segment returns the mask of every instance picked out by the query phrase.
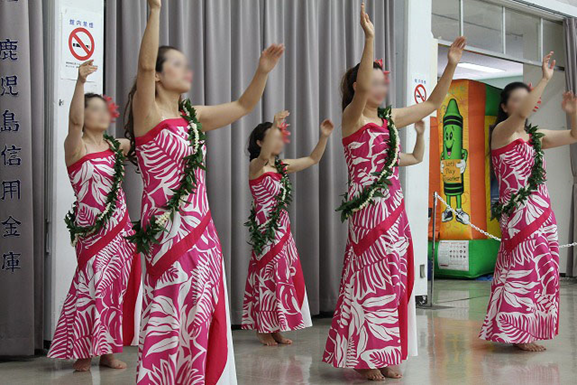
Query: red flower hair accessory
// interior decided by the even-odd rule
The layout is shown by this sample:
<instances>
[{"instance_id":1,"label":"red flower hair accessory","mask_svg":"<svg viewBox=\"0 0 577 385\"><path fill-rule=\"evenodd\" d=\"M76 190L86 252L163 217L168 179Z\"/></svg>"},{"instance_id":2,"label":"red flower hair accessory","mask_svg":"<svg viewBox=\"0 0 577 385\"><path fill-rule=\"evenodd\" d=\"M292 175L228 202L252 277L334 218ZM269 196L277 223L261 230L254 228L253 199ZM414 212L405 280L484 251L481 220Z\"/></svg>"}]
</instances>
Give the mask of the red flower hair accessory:
<instances>
[{"instance_id":1,"label":"red flower hair accessory","mask_svg":"<svg viewBox=\"0 0 577 385\"><path fill-rule=\"evenodd\" d=\"M383 61L382 59L377 59L379 60L375 60L375 63L379 65L382 69L383 67L383 73L385 77L385 81L387 85L388 84L390 83L390 76L389 78L390 71L384 70L384 66Z\"/></svg>"},{"instance_id":2,"label":"red flower hair accessory","mask_svg":"<svg viewBox=\"0 0 577 385\"><path fill-rule=\"evenodd\" d=\"M284 143L290 143L289 137L291 134L288 130L288 128L289 124L285 123L287 122L283 120L283 121L278 123L277 126L280 131L281 131L282 137Z\"/></svg>"},{"instance_id":3,"label":"red flower hair accessory","mask_svg":"<svg viewBox=\"0 0 577 385\"><path fill-rule=\"evenodd\" d=\"M103 96L103 97L106 102L107 103L109 112L112 118L112 122L115 122L116 120L120 115L118 111L119 105L116 104L110 96L104 95Z\"/></svg>"}]
</instances>

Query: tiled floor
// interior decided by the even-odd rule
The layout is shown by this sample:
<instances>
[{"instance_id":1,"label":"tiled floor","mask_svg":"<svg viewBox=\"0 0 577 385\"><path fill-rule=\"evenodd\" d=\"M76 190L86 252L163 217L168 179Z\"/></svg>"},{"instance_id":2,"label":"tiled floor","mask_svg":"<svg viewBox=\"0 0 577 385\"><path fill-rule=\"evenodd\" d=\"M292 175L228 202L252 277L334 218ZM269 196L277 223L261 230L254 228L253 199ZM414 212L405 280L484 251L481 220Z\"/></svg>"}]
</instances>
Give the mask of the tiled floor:
<instances>
[{"instance_id":1,"label":"tiled floor","mask_svg":"<svg viewBox=\"0 0 577 385\"><path fill-rule=\"evenodd\" d=\"M543 353L525 353L508 346L480 341L477 336L486 308L489 292L489 282L467 281L436 281L436 304L449 307L445 309L433 310L418 309L419 343L419 356L412 358L401 367L405 378L398 380L389 380L385 383L398 385L411 384L505 384L538 385L577 384L577 281L562 281L560 335L555 340L543 343L549 350ZM365 382L351 370L334 369L320 361L331 319L317 319L313 328L288 334L295 342L294 346L265 347L258 344L252 332L234 331L236 363L239 384L251 385L286 384L355 384ZM0 362L0 384L129 384L134 382L134 372L136 357L136 348L129 348L119 357L129 363L129 368L122 371L99 369L95 362L90 373L72 373L71 362L58 362L43 357L11 362Z\"/></svg>"}]
</instances>

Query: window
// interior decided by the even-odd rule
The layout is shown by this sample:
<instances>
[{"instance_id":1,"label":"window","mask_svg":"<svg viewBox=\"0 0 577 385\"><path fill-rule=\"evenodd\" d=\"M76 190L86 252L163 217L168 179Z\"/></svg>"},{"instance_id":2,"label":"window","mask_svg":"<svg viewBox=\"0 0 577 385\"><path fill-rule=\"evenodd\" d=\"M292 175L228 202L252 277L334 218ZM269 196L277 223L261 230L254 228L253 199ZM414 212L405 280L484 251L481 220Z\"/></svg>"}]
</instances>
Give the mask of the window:
<instances>
[{"instance_id":1,"label":"window","mask_svg":"<svg viewBox=\"0 0 577 385\"><path fill-rule=\"evenodd\" d=\"M506 21L505 25L506 35L506 54L513 57L533 61L540 61L541 57L539 44L540 28L540 19L534 16L507 9L506 12Z\"/></svg>"},{"instance_id":2,"label":"window","mask_svg":"<svg viewBox=\"0 0 577 385\"><path fill-rule=\"evenodd\" d=\"M543 24L543 45L542 49L543 55L547 54L551 51L555 51L554 57L557 62L557 65L563 67L565 66L565 57L564 34L563 25L560 23L552 22L544 19Z\"/></svg>"},{"instance_id":3,"label":"window","mask_svg":"<svg viewBox=\"0 0 577 385\"><path fill-rule=\"evenodd\" d=\"M434 0L432 6L433 11L432 20L432 27L434 36L440 39L448 41L452 41L460 35L459 0Z\"/></svg>"},{"instance_id":4,"label":"window","mask_svg":"<svg viewBox=\"0 0 577 385\"><path fill-rule=\"evenodd\" d=\"M469 50L483 52L529 64L540 64L543 55L552 50L556 52L555 58L558 66L564 67L565 63L564 50L564 32L562 23L556 20L550 20L515 9L485 1L477 0L432 0L432 28L434 36L446 45L462 33L467 37Z\"/></svg>"},{"instance_id":5,"label":"window","mask_svg":"<svg viewBox=\"0 0 577 385\"><path fill-rule=\"evenodd\" d=\"M502 35L503 19L503 7L496 5L476 0L465 0L463 4L464 24L464 34L468 40L468 44L475 47L503 53Z\"/></svg>"}]
</instances>

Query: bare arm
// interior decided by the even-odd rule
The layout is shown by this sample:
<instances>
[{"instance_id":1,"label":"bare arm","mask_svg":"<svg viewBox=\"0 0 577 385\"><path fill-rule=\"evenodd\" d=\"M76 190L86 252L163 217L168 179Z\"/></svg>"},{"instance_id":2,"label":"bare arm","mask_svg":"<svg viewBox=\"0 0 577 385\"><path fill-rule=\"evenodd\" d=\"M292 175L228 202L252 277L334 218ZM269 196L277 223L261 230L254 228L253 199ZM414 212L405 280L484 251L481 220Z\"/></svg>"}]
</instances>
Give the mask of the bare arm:
<instances>
[{"instance_id":1,"label":"bare arm","mask_svg":"<svg viewBox=\"0 0 577 385\"><path fill-rule=\"evenodd\" d=\"M491 140L492 148L500 148L508 144L515 139L515 135L520 128L524 128L525 123L527 119L533 112L554 72L555 60L550 62L553 52L551 52L544 57L542 65L543 77L523 101L518 109L505 120L497 125L493 131Z\"/></svg>"},{"instance_id":2,"label":"bare arm","mask_svg":"<svg viewBox=\"0 0 577 385\"><path fill-rule=\"evenodd\" d=\"M362 126L361 118L366 105L371 85L372 74L374 58L374 27L368 15L365 11L365 6L362 2L361 9L361 23L365 36L364 48L357 76L354 96L350 104L344 109L342 117L342 128L344 137L351 135Z\"/></svg>"},{"instance_id":3,"label":"bare arm","mask_svg":"<svg viewBox=\"0 0 577 385\"><path fill-rule=\"evenodd\" d=\"M82 139L82 131L84 124L85 103L84 100L84 85L88 76L96 71L97 67L93 65L93 60L80 64L78 71L78 77L71 103L69 113L69 122L68 133L64 143L65 151L65 159L67 164L71 164L85 155L85 148Z\"/></svg>"},{"instance_id":4,"label":"bare arm","mask_svg":"<svg viewBox=\"0 0 577 385\"><path fill-rule=\"evenodd\" d=\"M285 121L287 116L288 118L289 112L285 110L277 113L274 118L272 127L266 132L261 145L261 150L258 158L253 159L250 163L249 170L249 178L254 179L261 175L264 168L268 163L272 155L272 151L274 146L272 133L279 128L279 124Z\"/></svg>"},{"instance_id":5,"label":"bare arm","mask_svg":"<svg viewBox=\"0 0 577 385\"><path fill-rule=\"evenodd\" d=\"M442 104L447 94L453 78L455 70L462 56L466 43L466 38L461 36L454 41L449 49L448 56L448 63L442 75L433 91L427 100L421 103L403 108L393 109L392 114L393 119L397 127L401 128L417 122L426 117L438 109Z\"/></svg>"},{"instance_id":6,"label":"bare arm","mask_svg":"<svg viewBox=\"0 0 577 385\"><path fill-rule=\"evenodd\" d=\"M276 65L283 54L285 49L284 45L280 44L273 44L262 53L256 72L250 84L238 100L228 103L211 106L194 106L198 113L199 122L201 122L203 131L208 131L227 126L248 114L253 110L261 98L270 72Z\"/></svg>"},{"instance_id":7,"label":"bare arm","mask_svg":"<svg viewBox=\"0 0 577 385\"><path fill-rule=\"evenodd\" d=\"M569 118L570 124L570 130L538 130L545 135L543 138L543 148L546 149L558 147L575 143L577 143L577 98L571 91L564 93L563 98L562 107Z\"/></svg>"},{"instance_id":8,"label":"bare arm","mask_svg":"<svg viewBox=\"0 0 577 385\"><path fill-rule=\"evenodd\" d=\"M334 125L332 121L326 118L321 124L320 129L320 137L317 144L309 156L295 159L285 159L284 161L287 165L287 172L292 173L300 171L319 163L326 149L328 140L334 129Z\"/></svg>"},{"instance_id":9,"label":"bare arm","mask_svg":"<svg viewBox=\"0 0 577 385\"><path fill-rule=\"evenodd\" d=\"M154 110L155 92L155 81L156 63L159 45L159 31L161 0L148 0L148 4L150 10L146 27L142 40L139 53L137 75L136 82L137 90L133 98L133 113L135 121L135 130L139 128L146 129L143 124ZM147 132L138 132L141 135Z\"/></svg>"},{"instance_id":10,"label":"bare arm","mask_svg":"<svg viewBox=\"0 0 577 385\"><path fill-rule=\"evenodd\" d=\"M117 138L117 140L120 144L120 148L125 156L126 155L127 155L130 150L131 146L131 144L129 140L125 138Z\"/></svg>"},{"instance_id":11,"label":"bare arm","mask_svg":"<svg viewBox=\"0 0 577 385\"><path fill-rule=\"evenodd\" d=\"M424 135L425 125L424 121L415 122L415 128L417 135L416 142L412 153L401 153L399 166L409 166L421 163L423 159L425 147Z\"/></svg>"}]
</instances>

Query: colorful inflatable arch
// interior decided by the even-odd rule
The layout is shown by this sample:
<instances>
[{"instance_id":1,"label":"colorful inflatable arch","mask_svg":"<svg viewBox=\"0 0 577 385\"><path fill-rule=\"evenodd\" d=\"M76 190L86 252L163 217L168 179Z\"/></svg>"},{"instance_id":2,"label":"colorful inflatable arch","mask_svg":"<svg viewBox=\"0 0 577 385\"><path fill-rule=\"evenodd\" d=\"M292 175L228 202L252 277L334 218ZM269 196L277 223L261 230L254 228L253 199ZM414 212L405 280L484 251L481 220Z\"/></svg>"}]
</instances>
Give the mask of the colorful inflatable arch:
<instances>
[{"instance_id":1,"label":"colorful inflatable arch","mask_svg":"<svg viewBox=\"0 0 577 385\"><path fill-rule=\"evenodd\" d=\"M445 208L443 204L437 205L436 234L437 245L435 256L435 274L447 277L473 278L493 272L499 243L472 229L467 223L471 222L492 234L500 236L498 221L491 218L491 196L497 192L495 183L491 177L489 142L489 129L496 119L498 108L500 89L473 80L454 80L436 118L431 119L430 166L430 207L432 212L433 202L433 192L437 192L455 210L456 214ZM432 219L430 225L430 240L432 237Z\"/></svg>"}]
</instances>

